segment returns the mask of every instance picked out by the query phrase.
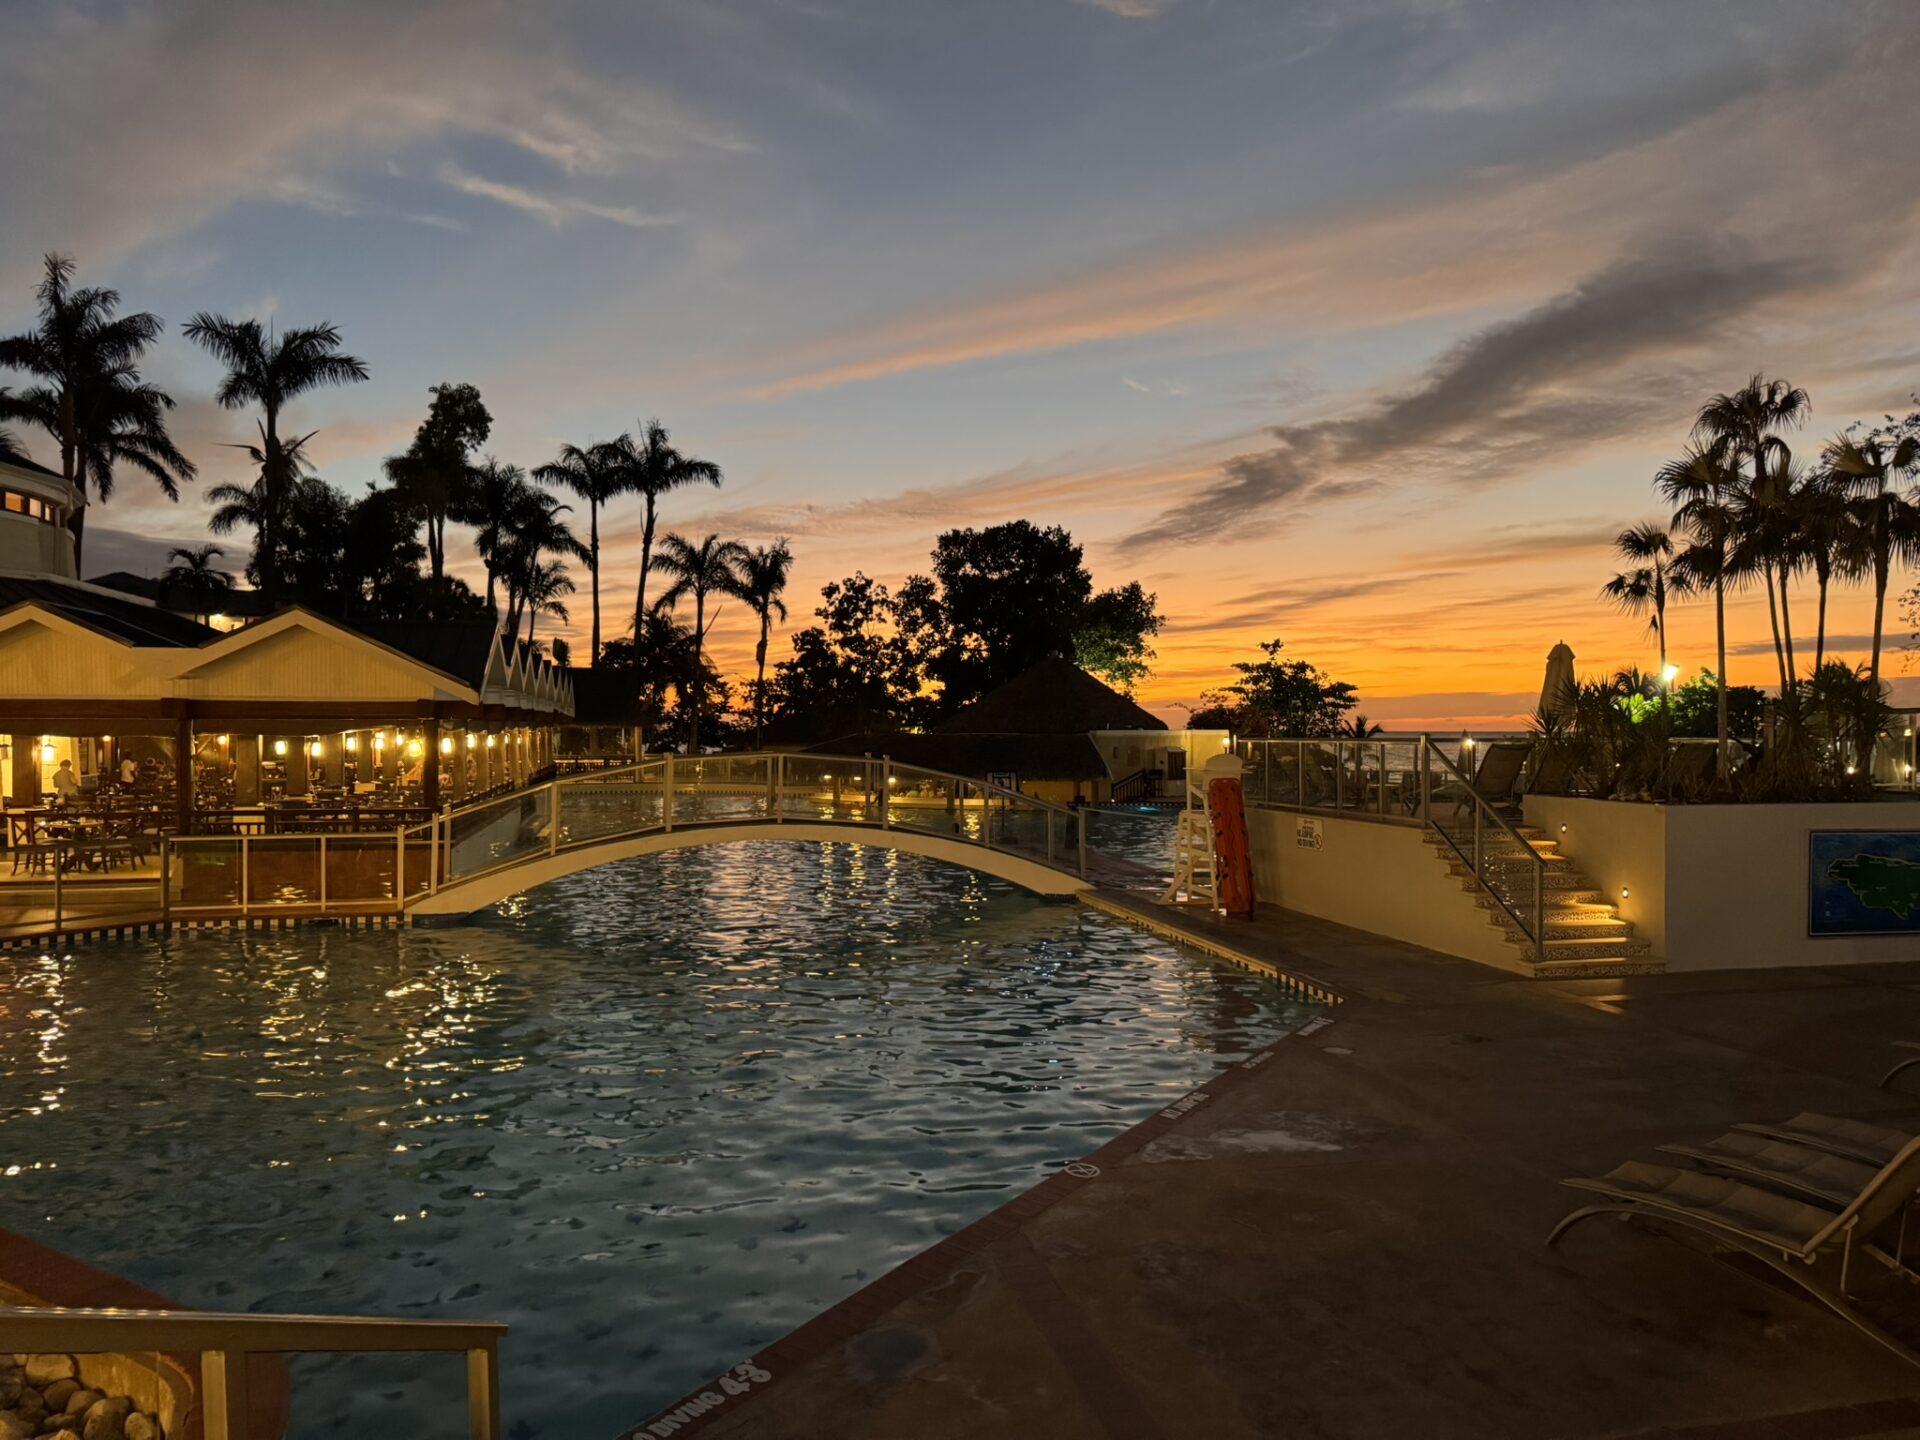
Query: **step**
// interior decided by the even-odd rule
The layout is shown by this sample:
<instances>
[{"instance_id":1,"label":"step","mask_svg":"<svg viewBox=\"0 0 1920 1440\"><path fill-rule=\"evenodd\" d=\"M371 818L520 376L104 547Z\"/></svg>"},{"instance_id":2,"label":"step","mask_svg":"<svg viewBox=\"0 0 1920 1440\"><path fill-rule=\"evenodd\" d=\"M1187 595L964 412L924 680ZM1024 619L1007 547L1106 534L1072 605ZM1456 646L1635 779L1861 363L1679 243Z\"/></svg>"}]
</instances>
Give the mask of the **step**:
<instances>
[{"instance_id":1,"label":"step","mask_svg":"<svg viewBox=\"0 0 1920 1440\"><path fill-rule=\"evenodd\" d=\"M1610 958L1590 957L1532 962L1529 968L1533 979L1580 979L1662 974L1666 968L1663 961L1648 955L1632 957Z\"/></svg>"},{"instance_id":2,"label":"step","mask_svg":"<svg viewBox=\"0 0 1920 1440\"><path fill-rule=\"evenodd\" d=\"M1633 941L1635 937L1631 924L1616 917L1600 916L1593 918L1559 918L1549 911L1544 917L1545 930L1550 943L1561 940L1598 941L1604 940ZM1492 918L1514 939L1523 939L1526 931L1503 910L1495 910Z\"/></svg>"},{"instance_id":3,"label":"step","mask_svg":"<svg viewBox=\"0 0 1920 1440\"><path fill-rule=\"evenodd\" d=\"M1597 888L1556 888L1549 886L1544 897L1544 906L1549 914L1565 912L1570 913L1596 909L1608 913L1615 913L1616 909ZM1497 901L1470 877L1462 877L1462 889L1475 897L1477 903L1483 908L1495 909L1500 908ZM1530 885L1521 890L1519 899L1531 904Z\"/></svg>"},{"instance_id":4,"label":"step","mask_svg":"<svg viewBox=\"0 0 1920 1440\"><path fill-rule=\"evenodd\" d=\"M1597 891L1591 880L1579 871L1570 867L1549 865L1544 868L1542 876L1545 888L1550 891ZM1533 884L1531 866L1508 867L1495 865L1490 867L1489 879L1497 883L1504 883L1508 889L1530 894ZM1477 876L1470 866L1456 859L1450 859L1448 863L1449 873L1462 879L1469 888L1477 885Z\"/></svg>"},{"instance_id":5,"label":"step","mask_svg":"<svg viewBox=\"0 0 1920 1440\"><path fill-rule=\"evenodd\" d=\"M1607 959L1620 959L1641 957L1651 954L1650 941L1633 938L1558 939L1549 937L1545 949L1546 960Z\"/></svg>"}]
</instances>

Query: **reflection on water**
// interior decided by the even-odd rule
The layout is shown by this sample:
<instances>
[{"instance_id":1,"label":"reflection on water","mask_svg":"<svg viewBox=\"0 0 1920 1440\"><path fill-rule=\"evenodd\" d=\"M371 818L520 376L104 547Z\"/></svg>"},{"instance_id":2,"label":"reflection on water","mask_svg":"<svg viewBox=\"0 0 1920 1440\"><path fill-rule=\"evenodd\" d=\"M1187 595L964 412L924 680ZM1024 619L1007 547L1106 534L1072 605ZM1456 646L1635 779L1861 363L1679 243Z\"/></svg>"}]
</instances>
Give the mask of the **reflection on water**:
<instances>
[{"instance_id":1,"label":"reflection on water","mask_svg":"<svg viewBox=\"0 0 1920 1440\"><path fill-rule=\"evenodd\" d=\"M607 1437L1114 1134L1198 1080L1306 1018L1269 984L1108 921L918 857L856 847L765 844L681 852L605 867L515 898L470 927L402 932L183 933L163 942L97 946L63 958L0 958L0 1222L207 1308L505 1319L505 1401L514 1436ZM351 1358L296 1361L297 1435L464 1434L459 1361Z\"/></svg>"}]
</instances>

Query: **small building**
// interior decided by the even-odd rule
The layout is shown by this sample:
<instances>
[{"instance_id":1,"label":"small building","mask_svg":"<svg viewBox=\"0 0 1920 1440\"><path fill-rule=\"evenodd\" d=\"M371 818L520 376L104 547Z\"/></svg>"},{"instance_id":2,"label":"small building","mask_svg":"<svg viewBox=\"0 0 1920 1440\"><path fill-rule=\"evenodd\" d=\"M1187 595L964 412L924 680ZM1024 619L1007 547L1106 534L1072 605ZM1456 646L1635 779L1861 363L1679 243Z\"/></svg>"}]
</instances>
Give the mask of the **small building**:
<instances>
[{"instance_id":1,"label":"small building","mask_svg":"<svg viewBox=\"0 0 1920 1440\"><path fill-rule=\"evenodd\" d=\"M293 606L225 633L123 592L43 574L0 576L0 754L10 841L16 816L57 800L154 819L157 828L185 833L274 833L290 829L391 827L463 800L529 783L552 770L554 729L572 716L573 694L565 671L484 623L341 622Z\"/></svg>"},{"instance_id":2,"label":"small building","mask_svg":"<svg viewBox=\"0 0 1920 1440\"><path fill-rule=\"evenodd\" d=\"M1186 769L1230 748L1228 731L1174 730L1131 699L1061 657L1043 660L923 734L878 734L847 736L812 748L825 753L887 755L904 763L1009 785L1055 803L1181 800Z\"/></svg>"},{"instance_id":3,"label":"small building","mask_svg":"<svg viewBox=\"0 0 1920 1440\"><path fill-rule=\"evenodd\" d=\"M261 591L234 587L219 596L190 594L161 580L124 571L115 571L91 577L88 584L127 594L174 614L188 617L222 633L237 629L250 622L272 615L274 608Z\"/></svg>"}]
</instances>

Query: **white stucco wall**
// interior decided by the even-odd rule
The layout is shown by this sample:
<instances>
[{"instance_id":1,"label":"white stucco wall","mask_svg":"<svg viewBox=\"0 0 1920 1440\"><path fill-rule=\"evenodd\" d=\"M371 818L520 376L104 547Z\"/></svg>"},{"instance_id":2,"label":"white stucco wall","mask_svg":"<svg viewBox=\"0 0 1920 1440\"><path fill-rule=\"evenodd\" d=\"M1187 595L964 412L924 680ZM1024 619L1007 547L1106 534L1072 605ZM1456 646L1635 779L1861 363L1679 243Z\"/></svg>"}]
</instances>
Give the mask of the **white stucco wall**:
<instances>
[{"instance_id":1,"label":"white stucco wall","mask_svg":"<svg viewBox=\"0 0 1920 1440\"><path fill-rule=\"evenodd\" d=\"M1563 850L1601 887L1673 970L1831 965L1920 958L1920 941L1910 936L1812 937L1808 934L1808 837L1814 830L1920 830L1920 804L1849 804L1660 806L1537 795L1526 800L1527 819L1560 841Z\"/></svg>"},{"instance_id":2,"label":"white stucco wall","mask_svg":"<svg viewBox=\"0 0 1920 1440\"><path fill-rule=\"evenodd\" d=\"M1302 848L1297 842L1298 813L1254 808L1247 812L1257 899L1451 955L1523 972L1522 952L1512 946L1426 841L1420 827L1332 816L1320 817L1321 849Z\"/></svg>"}]
</instances>

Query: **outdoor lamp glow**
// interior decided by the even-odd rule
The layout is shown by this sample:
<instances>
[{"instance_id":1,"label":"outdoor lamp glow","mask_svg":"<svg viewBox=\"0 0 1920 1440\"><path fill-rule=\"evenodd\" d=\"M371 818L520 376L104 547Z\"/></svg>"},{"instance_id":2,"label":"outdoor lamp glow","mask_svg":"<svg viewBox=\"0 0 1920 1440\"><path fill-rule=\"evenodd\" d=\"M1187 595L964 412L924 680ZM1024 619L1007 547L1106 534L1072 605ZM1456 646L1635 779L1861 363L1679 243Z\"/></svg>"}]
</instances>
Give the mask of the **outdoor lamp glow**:
<instances>
[{"instance_id":1,"label":"outdoor lamp glow","mask_svg":"<svg viewBox=\"0 0 1920 1440\"><path fill-rule=\"evenodd\" d=\"M478 739L476 735L469 731L466 736L466 747L469 751L475 749L478 743Z\"/></svg>"},{"instance_id":2,"label":"outdoor lamp glow","mask_svg":"<svg viewBox=\"0 0 1920 1440\"><path fill-rule=\"evenodd\" d=\"M1677 664L1669 663L1663 669L1661 673L1661 681L1663 685L1671 686L1674 681L1680 673L1680 668Z\"/></svg>"},{"instance_id":3,"label":"outdoor lamp glow","mask_svg":"<svg viewBox=\"0 0 1920 1440\"><path fill-rule=\"evenodd\" d=\"M309 755L315 759L321 759L323 756L323 748L320 741L316 740L311 742L308 748Z\"/></svg>"},{"instance_id":4,"label":"outdoor lamp glow","mask_svg":"<svg viewBox=\"0 0 1920 1440\"><path fill-rule=\"evenodd\" d=\"M274 741L273 750L276 756L285 756L288 752L287 742L283 739Z\"/></svg>"},{"instance_id":5,"label":"outdoor lamp glow","mask_svg":"<svg viewBox=\"0 0 1920 1440\"><path fill-rule=\"evenodd\" d=\"M51 763L54 761L56 752L54 746L50 744L42 745L41 752L41 758L44 763Z\"/></svg>"},{"instance_id":6,"label":"outdoor lamp glow","mask_svg":"<svg viewBox=\"0 0 1920 1440\"><path fill-rule=\"evenodd\" d=\"M348 734L345 739L345 748L348 753L357 753L357 735Z\"/></svg>"},{"instance_id":7,"label":"outdoor lamp glow","mask_svg":"<svg viewBox=\"0 0 1920 1440\"><path fill-rule=\"evenodd\" d=\"M418 757L422 752L423 746L419 740L409 741L407 748L409 755Z\"/></svg>"},{"instance_id":8,"label":"outdoor lamp glow","mask_svg":"<svg viewBox=\"0 0 1920 1440\"><path fill-rule=\"evenodd\" d=\"M439 748L442 755L452 755L454 748L454 744L451 737L442 737Z\"/></svg>"},{"instance_id":9,"label":"outdoor lamp glow","mask_svg":"<svg viewBox=\"0 0 1920 1440\"><path fill-rule=\"evenodd\" d=\"M376 732L373 738L373 745L376 752L380 752L384 750L385 746L385 736L384 732Z\"/></svg>"},{"instance_id":10,"label":"outdoor lamp glow","mask_svg":"<svg viewBox=\"0 0 1920 1440\"><path fill-rule=\"evenodd\" d=\"M495 748L496 738L493 734L487 734L485 742L486 748L490 749Z\"/></svg>"},{"instance_id":11,"label":"outdoor lamp glow","mask_svg":"<svg viewBox=\"0 0 1920 1440\"><path fill-rule=\"evenodd\" d=\"M1474 747L1475 741L1473 737L1469 736L1462 737L1461 745L1465 749L1470 749Z\"/></svg>"}]
</instances>

